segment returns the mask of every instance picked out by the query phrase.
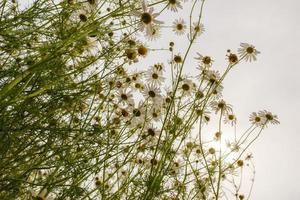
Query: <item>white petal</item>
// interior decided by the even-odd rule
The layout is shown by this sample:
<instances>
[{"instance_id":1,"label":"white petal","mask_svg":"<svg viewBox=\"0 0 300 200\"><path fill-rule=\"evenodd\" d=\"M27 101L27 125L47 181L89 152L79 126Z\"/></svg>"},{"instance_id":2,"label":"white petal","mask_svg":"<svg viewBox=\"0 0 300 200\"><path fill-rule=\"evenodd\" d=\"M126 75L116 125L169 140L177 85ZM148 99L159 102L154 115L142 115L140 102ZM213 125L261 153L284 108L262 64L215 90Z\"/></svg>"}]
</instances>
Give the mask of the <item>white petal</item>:
<instances>
[{"instance_id":1,"label":"white petal","mask_svg":"<svg viewBox=\"0 0 300 200\"><path fill-rule=\"evenodd\" d=\"M143 11L145 11L146 13L147 9L147 0L142 0L142 7Z\"/></svg>"}]
</instances>

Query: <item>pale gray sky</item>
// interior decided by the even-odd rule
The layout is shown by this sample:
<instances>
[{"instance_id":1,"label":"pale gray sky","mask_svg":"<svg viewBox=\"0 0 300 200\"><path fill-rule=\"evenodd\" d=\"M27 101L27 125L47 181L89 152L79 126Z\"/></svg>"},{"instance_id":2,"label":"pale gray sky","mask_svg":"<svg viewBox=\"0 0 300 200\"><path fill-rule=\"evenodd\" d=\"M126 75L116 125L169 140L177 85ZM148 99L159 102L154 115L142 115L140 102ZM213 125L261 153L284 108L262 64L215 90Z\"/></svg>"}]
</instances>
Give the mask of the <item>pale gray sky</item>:
<instances>
[{"instance_id":1,"label":"pale gray sky","mask_svg":"<svg viewBox=\"0 0 300 200\"><path fill-rule=\"evenodd\" d=\"M224 96L233 104L240 119L240 128L246 127L247 117L250 112L265 108L277 114L281 122L280 126L270 126L253 146L254 158L257 174L252 199L257 200L300 200L300 174L299 170L300 146L300 119L298 115L300 110L300 62L299 58L300 52L300 25L299 21L300 15L300 2L296 0L229 0L223 1L207 0L204 15L204 23L207 29L206 33L202 42L202 48L221 59L227 47L235 49L240 42L248 42L256 45L261 52L257 62L240 65L226 78Z\"/></svg>"},{"instance_id":2,"label":"pale gray sky","mask_svg":"<svg viewBox=\"0 0 300 200\"><path fill-rule=\"evenodd\" d=\"M265 130L259 139L250 149L253 153L256 170L255 181L251 200L300 200L300 174L299 170L300 146L300 118L297 114L300 110L300 57L300 1L294 0L206 0L203 17L203 21L206 31L194 46L191 58L195 56L195 50L205 55L211 55L215 60L215 67L220 70L224 69L226 49L236 50L241 42L254 44L261 53L257 62L240 64L228 75L225 81L224 98L232 104L239 119L238 129L242 131L249 127L248 117L251 112L266 109L278 115L281 125L271 126ZM186 40L180 40L169 31L164 39L166 44L171 40L177 42L178 49L184 50L186 46ZM190 59L184 68L191 74L195 73L195 61ZM178 13L172 14L169 11L167 15L162 15L160 19L171 22L178 17ZM179 12L179 15L186 19L187 14L184 8L184 12ZM164 61L166 57L154 55L157 60Z\"/></svg>"}]
</instances>

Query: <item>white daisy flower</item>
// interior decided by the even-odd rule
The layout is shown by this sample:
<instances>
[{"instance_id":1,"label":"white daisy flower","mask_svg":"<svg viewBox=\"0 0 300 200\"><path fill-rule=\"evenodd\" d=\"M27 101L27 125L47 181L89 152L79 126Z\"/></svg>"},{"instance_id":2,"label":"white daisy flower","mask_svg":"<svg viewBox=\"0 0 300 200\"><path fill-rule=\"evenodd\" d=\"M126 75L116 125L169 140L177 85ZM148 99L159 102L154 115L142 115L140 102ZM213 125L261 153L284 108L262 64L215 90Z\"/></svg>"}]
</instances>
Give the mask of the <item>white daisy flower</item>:
<instances>
[{"instance_id":1,"label":"white daisy flower","mask_svg":"<svg viewBox=\"0 0 300 200\"><path fill-rule=\"evenodd\" d=\"M197 77L199 77L201 81L202 79L204 80L210 84L212 85L218 83L219 79L220 81L220 77L221 77L219 72L214 70L210 70L202 69L201 74Z\"/></svg>"},{"instance_id":2,"label":"white daisy flower","mask_svg":"<svg viewBox=\"0 0 300 200\"><path fill-rule=\"evenodd\" d=\"M231 65L232 65L236 64L239 60L238 56L234 53L231 53L229 50L228 52L227 59Z\"/></svg>"},{"instance_id":3,"label":"white daisy flower","mask_svg":"<svg viewBox=\"0 0 300 200\"><path fill-rule=\"evenodd\" d=\"M147 71L145 76L146 78L147 83L156 85L160 85L164 80L165 79L162 75L162 71L158 70L157 68L153 66L154 67L152 67L148 70Z\"/></svg>"},{"instance_id":4,"label":"white daisy flower","mask_svg":"<svg viewBox=\"0 0 300 200\"><path fill-rule=\"evenodd\" d=\"M131 85L131 88L136 91L141 92L143 91L144 87L144 83L142 81L138 80L137 81L133 81Z\"/></svg>"},{"instance_id":5,"label":"white daisy flower","mask_svg":"<svg viewBox=\"0 0 300 200\"><path fill-rule=\"evenodd\" d=\"M123 89L124 88L120 89L117 92L118 102L122 103L124 105L132 105L134 104L133 95L130 90L126 89L128 88Z\"/></svg>"},{"instance_id":6,"label":"white daisy flower","mask_svg":"<svg viewBox=\"0 0 300 200\"><path fill-rule=\"evenodd\" d=\"M204 25L201 23L194 22L192 28L191 36L189 33L188 37L190 40L195 37L197 37L201 35L205 30Z\"/></svg>"},{"instance_id":7,"label":"white daisy flower","mask_svg":"<svg viewBox=\"0 0 300 200\"><path fill-rule=\"evenodd\" d=\"M229 113L225 116L224 123L229 124L233 125L232 126L236 124L237 119L235 115L233 113Z\"/></svg>"},{"instance_id":8,"label":"white daisy flower","mask_svg":"<svg viewBox=\"0 0 300 200\"><path fill-rule=\"evenodd\" d=\"M176 161L174 161L171 166L171 174L174 175L178 174L180 169L180 163L182 163L178 160Z\"/></svg>"},{"instance_id":9,"label":"white daisy flower","mask_svg":"<svg viewBox=\"0 0 300 200\"><path fill-rule=\"evenodd\" d=\"M158 39L161 35L160 30L158 26L152 26L151 32L150 32L146 34L146 38L151 41L154 41Z\"/></svg>"},{"instance_id":10,"label":"white daisy flower","mask_svg":"<svg viewBox=\"0 0 300 200\"><path fill-rule=\"evenodd\" d=\"M131 118L130 111L130 107L118 107L115 112L116 112L117 115L121 117L125 120L129 120Z\"/></svg>"},{"instance_id":11,"label":"white daisy flower","mask_svg":"<svg viewBox=\"0 0 300 200\"><path fill-rule=\"evenodd\" d=\"M168 0L167 3L167 5L168 3L167 8L174 12L177 12L179 7L181 9L182 9L181 2L181 0Z\"/></svg>"},{"instance_id":12,"label":"white daisy flower","mask_svg":"<svg viewBox=\"0 0 300 200\"><path fill-rule=\"evenodd\" d=\"M264 121L267 123L275 124L279 124L280 123L278 119L277 115L275 115L268 111L264 110L263 111L259 111L259 113L258 113L261 118L264 118Z\"/></svg>"},{"instance_id":13,"label":"white daisy flower","mask_svg":"<svg viewBox=\"0 0 300 200\"><path fill-rule=\"evenodd\" d=\"M136 105L133 107L129 107L131 115L131 118L129 122L130 123L130 127L136 128L138 126L143 126L143 125L145 122L146 115L145 117L146 109L146 107L143 101L140 101L136 107Z\"/></svg>"},{"instance_id":14,"label":"white daisy flower","mask_svg":"<svg viewBox=\"0 0 300 200\"><path fill-rule=\"evenodd\" d=\"M53 195L49 195L49 193L47 196L47 189L43 189L43 190L39 192L33 191L35 190L30 190L32 196L36 198L36 199L43 200L53 200L54 198L54 196Z\"/></svg>"},{"instance_id":15,"label":"white daisy flower","mask_svg":"<svg viewBox=\"0 0 300 200\"><path fill-rule=\"evenodd\" d=\"M151 119L157 122L161 120L162 116L162 111L160 106L156 105L153 105L149 112L150 116L151 114Z\"/></svg>"},{"instance_id":16,"label":"white daisy flower","mask_svg":"<svg viewBox=\"0 0 300 200\"><path fill-rule=\"evenodd\" d=\"M204 69L209 68L212 66L212 62L213 62L212 58L209 56L204 56L199 53L197 53L198 57L195 57L195 59L200 61L200 67L203 67Z\"/></svg>"},{"instance_id":17,"label":"white daisy flower","mask_svg":"<svg viewBox=\"0 0 300 200\"><path fill-rule=\"evenodd\" d=\"M242 43L240 44L241 48L238 49L238 53L240 56L241 57L245 57L245 60L250 62L252 61L256 61L256 56L261 53L257 50L256 49L253 45L246 43Z\"/></svg>"},{"instance_id":18,"label":"white daisy flower","mask_svg":"<svg viewBox=\"0 0 300 200\"><path fill-rule=\"evenodd\" d=\"M211 99L215 99L214 100L218 99L222 97L223 86L221 85L219 85L215 87L214 88L211 94Z\"/></svg>"},{"instance_id":19,"label":"white daisy flower","mask_svg":"<svg viewBox=\"0 0 300 200\"><path fill-rule=\"evenodd\" d=\"M174 33L178 35L182 35L184 34L187 27L183 19L181 17L180 19L176 19L173 23L173 27L172 25L173 31L176 32Z\"/></svg>"},{"instance_id":20,"label":"white daisy flower","mask_svg":"<svg viewBox=\"0 0 300 200\"><path fill-rule=\"evenodd\" d=\"M189 79L185 79L181 81L179 87L180 90L182 94L182 96L191 96L192 93L195 89L195 85L192 81L192 80Z\"/></svg>"},{"instance_id":21,"label":"white daisy flower","mask_svg":"<svg viewBox=\"0 0 300 200\"><path fill-rule=\"evenodd\" d=\"M71 23L79 23L83 24L87 22L88 21L90 16L90 12L88 8L86 7L84 7L80 9L77 9L71 14L69 19Z\"/></svg>"},{"instance_id":22,"label":"white daisy flower","mask_svg":"<svg viewBox=\"0 0 300 200\"><path fill-rule=\"evenodd\" d=\"M149 8L149 10L145 1L142 1L142 11L133 11L132 13L136 16L140 18L140 22L139 27L140 27L140 31L144 31L146 28L146 34L148 35L152 35L153 33L154 25L157 24L163 24L163 22L155 19L159 14L160 13L153 13L154 10L153 7Z\"/></svg>"},{"instance_id":23,"label":"white daisy flower","mask_svg":"<svg viewBox=\"0 0 300 200\"><path fill-rule=\"evenodd\" d=\"M251 123L251 124L256 126L261 127L265 124L265 118L261 116L257 113L256 112L252 112L249 118L249 120Z\"/></svg>"},{"instance_id":24,"label":"white daisy flower","mask_svg":"<svg viewBox=\"0 0 300 200\"><path fill-rule=\"evenodd\" d=\"M145 98L148 99L152 100L154 103L158 103L161 98L161 94L160 94L161 92L158 87L153 84L149 84L147 85L146 85L143 92L142 92Z\"/></svg>"},{"instance_id":25,"label":"white daisy flower","mask_svg":"<svg viewBox=\"0 0 300 200\"><path fill-rule=\"evenodd\" d=\"M194 22L193 25L192 29L193 27L193 33L196 34L197 34L197 36L201 35L205 30L204 25L201 23Z\"/></svg>"},{"instance_id":26,"label":"white daisy flower","mask_svg":"<svg viewBox=\"0 0 300 200\"><path fill-rule=\"evenodd\" d=\"M202 122L206 124L208 124L208 123L210 120L210 115L209 117L210 112L206 110L201 109L197 109L196 112L197 116L200 117Z\"/></svg>"},{"instance_id":27,"label":"white daisy flower","mask_svg":"<svg viewBox=\"0 0 300 200\"><path fill-rule=\"evenodd\" d=\"M222 111L223 115L224 114L232 113L232 107L231 105L226 103L223 99L216 101L212 101L210 104L210 105L213 111L214 109L215 113L219 113L217 112Z\"/></svg>"},{"instance_id":28,"label":"white daisy flower","mask_svg":"<svg viewBox=\"0 0 300 200\"><path fill-rule=\"evenodd\" d=\"M144 133L147 138L150 138L150 140L159 135L159 131L156 127L155 128L153 124L148 124L146 128L144 129Z\"/></svg>"}]
</instances>

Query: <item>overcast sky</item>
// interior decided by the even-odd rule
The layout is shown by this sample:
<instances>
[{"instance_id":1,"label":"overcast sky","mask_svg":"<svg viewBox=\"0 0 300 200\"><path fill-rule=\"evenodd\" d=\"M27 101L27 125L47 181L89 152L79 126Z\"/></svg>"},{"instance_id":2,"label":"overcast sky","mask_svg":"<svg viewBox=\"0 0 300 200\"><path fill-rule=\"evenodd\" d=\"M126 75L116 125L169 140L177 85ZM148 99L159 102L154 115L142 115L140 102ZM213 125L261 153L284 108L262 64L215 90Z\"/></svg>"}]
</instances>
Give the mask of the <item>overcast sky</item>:
<instances>
[{"instance_id":1,"label":"overcast sky","mask_svg":"<svg viewBox=\"0 0 300 200\"><path fill-rule=\"evenodd\" d=\"M204 22L207 30L202 43L204 49L222 59L226 48L236 48L239 42L248 42L254 44L261 52L257 62L239 65L226 79L224 95L234 106L237 113L240 118L240 127L244 129L247 118L245 118L250 112L265 108L275 113L279 116L281 124L277 126L270 126L253 146L254 158L257 173L252 200L300 200L300 174L299 169L300 159L300 119L299 115L300 107L300 57L300 0L253 0L249 1L243 0L207 0L205 9Z\"/></svg>"},{"instance_id":2,"label":"overcast sky","mask_svg":"<svg viewBox=\"0 0 300 200\"><path fill-rule=\"evenodd\" d=\"M257 62L239 64L227 77L224 84L225 88L223 93L226 100L233 105L239 120L238 125L238 130L245 130L249 126L248 117L251 112L266 109L271 111L279 117L281 124L276 126L271 126L265 130L259 139L251 148L253 153L256 170L255 182L251 200L300 200L300 174L299 170L300 160L300 119L299 115L300 107L300 20L300 1L295 0L206 0L203 17L203 22L206 30L194 46L191 58L195 57L195 50L205 55L210 55L215 59L215 69L224 69L226 49L236 50L241 42L253 43L261 53ZM170 31L159 45L174 40L178 48L185 50L186 42L177 38ZM187 18L186 6L183 12L162 15L160 19L171 22L179 16ZM184 69L191 74L195 73L195 63L194 59L189 59ZM165 57L155 55L155 59L163 61Z\"/></svg>"}]
</instances>

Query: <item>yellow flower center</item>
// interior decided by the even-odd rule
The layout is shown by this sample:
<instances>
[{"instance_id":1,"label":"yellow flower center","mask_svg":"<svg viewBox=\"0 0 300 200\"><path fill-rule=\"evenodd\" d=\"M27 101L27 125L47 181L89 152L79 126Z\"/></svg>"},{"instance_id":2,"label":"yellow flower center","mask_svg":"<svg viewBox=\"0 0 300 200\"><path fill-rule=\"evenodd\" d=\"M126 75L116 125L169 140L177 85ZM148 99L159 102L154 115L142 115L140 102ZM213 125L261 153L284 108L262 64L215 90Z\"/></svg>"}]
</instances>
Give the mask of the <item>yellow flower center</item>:
<instances>
[{"instance_id":1,"label":"yellow flower center","mask_svg":"<svg viewBox=\"0 0 300 200\"><path fill-rule=\"evenodd\" d=\"M151 23L152 21L152 17L150 13L145 12L145 14L144 12L141 16L141 21L145 24L147 25Z\"/></svg>"},{"instance_id":2,"label":"yellow flower center","mask_svg":"<svg viewBox=\"0 0 300 200\"><path fill-rule=\"evenodd\" d=\"M254 48L252 47L247 47L246 51L248 54L252 54L254 52Z\"/></svg>"},{"instance_id":3,"label":"yellow flower center","mask_svg":"<svg viewBox=\"0 0 300 200\"><path fill-rule=\"evenodd\" d=\"M179 23L179 24L176 25L177 30L179 30L179 31L183 29L183 25Z\"/></svg>"}]
</instances>

